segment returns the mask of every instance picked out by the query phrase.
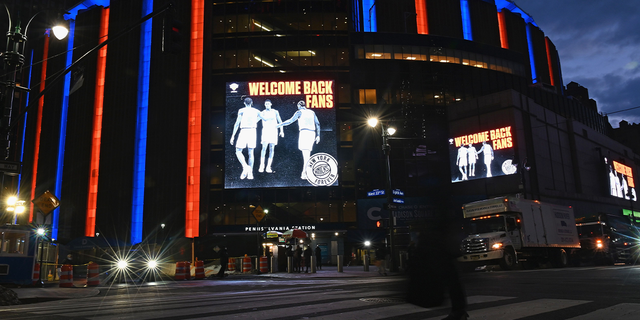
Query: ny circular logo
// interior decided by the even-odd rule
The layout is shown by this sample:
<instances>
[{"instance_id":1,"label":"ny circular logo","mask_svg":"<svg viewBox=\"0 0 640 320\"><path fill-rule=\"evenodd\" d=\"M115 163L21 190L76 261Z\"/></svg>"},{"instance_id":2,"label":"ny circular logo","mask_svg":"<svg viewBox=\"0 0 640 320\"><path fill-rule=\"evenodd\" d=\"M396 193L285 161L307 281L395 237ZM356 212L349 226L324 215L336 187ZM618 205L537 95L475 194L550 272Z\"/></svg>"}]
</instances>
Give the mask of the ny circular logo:
<instances>
[{"instance_id":1,"label":"ny circular logo","mask_svg":"<svg viewBox=\"0 0 640 320\"><path fill-rule=\"evenodd\" d=\"M338 178L338 168L336 159L327 153L317 153L311 156L305 168L307 179L313 186L329 186L334 184Z\"/></svg>"}]
</instances>

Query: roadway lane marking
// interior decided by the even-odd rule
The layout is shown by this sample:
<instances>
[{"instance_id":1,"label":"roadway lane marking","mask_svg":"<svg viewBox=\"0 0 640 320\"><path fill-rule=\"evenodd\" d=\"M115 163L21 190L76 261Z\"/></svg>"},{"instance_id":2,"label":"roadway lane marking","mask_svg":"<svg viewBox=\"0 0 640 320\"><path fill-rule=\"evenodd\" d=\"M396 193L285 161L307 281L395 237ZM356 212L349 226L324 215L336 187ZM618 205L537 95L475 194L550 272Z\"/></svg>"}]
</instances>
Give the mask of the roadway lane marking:
<instances>
[{"instance_id":1,"label":"roadway lane marking","mask_svg":"<svg viewBox=\"0 0 640 320\"><path fill-rule=\"evenodd\" d=\"M634 303L622 303L606 308L602 309L586 314L575 317L566 320L599 320L603 319L614 320L620 319L621 320L636 319L640 319L640 304Z\"/></svg>"}]
</instances>

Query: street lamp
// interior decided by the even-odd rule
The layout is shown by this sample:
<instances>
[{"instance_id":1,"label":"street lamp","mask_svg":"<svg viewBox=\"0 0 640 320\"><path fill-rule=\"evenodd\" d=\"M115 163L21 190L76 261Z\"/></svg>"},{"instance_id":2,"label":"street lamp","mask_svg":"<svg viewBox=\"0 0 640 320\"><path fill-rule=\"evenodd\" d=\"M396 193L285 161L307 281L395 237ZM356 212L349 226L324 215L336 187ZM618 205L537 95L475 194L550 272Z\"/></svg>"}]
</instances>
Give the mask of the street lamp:
<instances>
[{"instance_id":1,"label":"street lamp","mask_svg":"<svg viewBox=\"0 0 640 320\"><path fill-rule=\"evenodd\" d=\"M19 18L14 26L8 7L4 5L8 16L9 28L6 34L7 38L6 50L2 55L5 65L5 75L4 80L0 83L5 87L5 91L2 97L3 101L2 105L4 110L0 119L0 130L2 145L5 150L2 159L5 160L9 158L10 138L10 129L13 106L13 102L16 89L27 92L29 88L20 86L17 82L17 76L25 62L25 58L24 54L27 41L27 37L29 26L36 16L45 11L40 11L36 13L28 20L23 33ZM61 40L67 35L69 31L67 27L61 23L55 25L52 30L57 39Z\"/></svg>"},{"instance_id":2,"label":"street lamp","mask_svg":"<svg viewBox=\"0 0 640 320\"><path fill-rule=\"evenodd\" d=\"M46 234L46 229L42 227L38 227L36 230L37 235L40 240L40 245L39 262L41 271L39 274L39 279L38 284L43 287L45 285L44 284L42 280L42 263L43 259L44 243L44 238Z\"/></svg>"},{"instance_id":3,"label":"street lamp","mask_svg":"<svg viewBox=\"0 0 640 320\"><path fill-rule=\"evenodd\" d=\"M10 196L7 200L7 202L6 211L14 213L14 217L13 222L14 225L17 225L17 220L18 214L20 214L24 213L25 209L25 202L24 200L20 200L15 196Z\"/></svg>"},{"instance_id":4,"label":"street lamp","mask_svg":"<svg viewBox=\"0 0 640 320\"><path fill-rule=\"evenodd\" d=\"M386 209L388 209L390 213L389 220L389 253L391 257L391 270L395 270L394 241L395 220L393 216L393 210L392 208L393 200L391 182L390 159L390 146L388 142L389 138L397 131L394 127L387 125L386 130L384 123L375 118L370 118L367 122L369 126L375 128L379 121L382 131L382 149L385 156L386 165L385 166L386 180L385 191L387 198Z\"/></svg>"}]
</instances>

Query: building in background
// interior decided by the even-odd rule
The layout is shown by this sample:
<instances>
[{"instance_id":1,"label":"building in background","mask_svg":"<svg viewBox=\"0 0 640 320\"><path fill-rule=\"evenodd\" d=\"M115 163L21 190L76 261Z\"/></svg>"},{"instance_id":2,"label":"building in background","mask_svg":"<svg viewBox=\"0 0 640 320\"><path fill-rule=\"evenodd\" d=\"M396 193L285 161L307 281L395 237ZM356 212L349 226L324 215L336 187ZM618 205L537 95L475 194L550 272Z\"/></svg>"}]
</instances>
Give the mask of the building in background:
<instances>
[{"instance_id":1,"label":"building in background","mask_svg":"<svg viewBox=\"0 0 640 320\"><path fill-rule=\"evenodd\" d=\"M159 0L85 1L66 16L74 28L67 41L46 46L41 40L30 38L32 61L34 66L24 73L52 88L45 96L41 109L27 113L23 148L14 148L14 156L24 158L18 193L29 200L50 189L60 200L62 206L42 222L33 208L19 221L51 224L56 239L63 243L79 237L112 236L134 244L168 237L194 239L194 255L206 259L214 246L227 246L231 255L263 253L263 234L297 228L307 231L314 245L320 245L328 263L341 253L349 259L360 259L366 241L385 244L385 231L375 223L389 215L383 204L388 200L375 191L385 189L386 174L380 127L370 129L365 122L372 116L399 129L390 141L391 189L397 189L398 227L405 228L411 220L440 212L454 212L461 202L517 191L533 198L549 196L563 203L594 194L595 190L575 189L580 163L576 136L557 147L568 152L559 172L569 172L560 183L573 193L570 197L561 192L546 192L548 175L529 176L520 174L525 159L531 162L543 142L519 131L536 127L530 117L513 116L526 106L536 106L536 115L548 113L605 141L610 129L607 119L564 88L558 51L531 17L512 1L454 0L216 1L186 1L139 26L134 26L143 17L167 5ZM492 153L509 159L517 174L502 175L479 155L471 177L467 160L467 181L455 182L450 149L449 139L500 128L505 140L508 126L518 138L500 148L492 146ZM60 83L48 84L51 75L64 69L107 38L110 43L81 62ZM621 154L617 146L611 159L635 169L634 156ZM276 137L263 143L264 128L276 121ZM260 171L263 144L266 158L273 154L270 170ZM481 176L489 167L496 178L491 190ZM265 111L268 98L280 121ZM496 119L485 115L504 107ZM625 202L606 202L624 208ZM43 115L40 125L34 112Z\"/></svg>"}]
</instances>

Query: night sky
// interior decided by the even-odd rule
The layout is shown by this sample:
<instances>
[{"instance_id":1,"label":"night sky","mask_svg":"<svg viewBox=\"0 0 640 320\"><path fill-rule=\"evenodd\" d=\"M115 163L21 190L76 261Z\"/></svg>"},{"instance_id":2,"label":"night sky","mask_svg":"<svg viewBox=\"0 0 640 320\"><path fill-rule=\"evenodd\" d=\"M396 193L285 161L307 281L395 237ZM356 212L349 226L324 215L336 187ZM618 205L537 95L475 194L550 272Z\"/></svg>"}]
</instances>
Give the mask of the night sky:
<instances>
[{"instance_id":1,"label":"night sky","mask_svg":"<svg viewBox=\"0 0 640 320\"><path fill-rule=\"evenodd\" d=\"M614 127L618 127L621 120L640 124L640 108L618 113L613 112L640 106L640 0L516 0L514 2L524 11L531 15L540 28L554 43L559 53L564 85L572 81L578 83L589 90L589 96L597 102L599 112L609 115L610 124Z\"/></svg>"}]
</instances>

